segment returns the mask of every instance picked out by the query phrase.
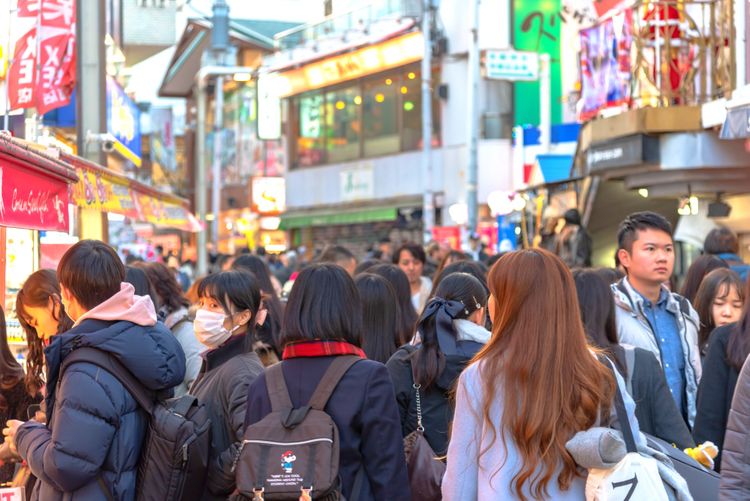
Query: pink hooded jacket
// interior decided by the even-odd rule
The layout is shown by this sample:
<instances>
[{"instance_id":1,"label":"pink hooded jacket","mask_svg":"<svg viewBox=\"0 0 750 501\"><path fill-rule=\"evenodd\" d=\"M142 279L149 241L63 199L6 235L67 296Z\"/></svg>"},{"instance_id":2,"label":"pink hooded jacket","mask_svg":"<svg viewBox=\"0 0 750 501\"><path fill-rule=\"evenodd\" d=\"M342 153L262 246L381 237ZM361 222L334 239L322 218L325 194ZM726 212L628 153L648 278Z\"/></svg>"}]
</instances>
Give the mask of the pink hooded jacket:
<instances>
[{"instance_id":1,"label":"pink hooded jacket","mask_svg":"<svg viewBox=\"0 0 750 501\"><path fill-rule=\"evenodd\" d=\"M76 326L86 319L94 319L106 321L128 321L141 326L152 326L156 324L157 318L154 305L150 298L146 296L136 296L133 285L123 282L119 292L107 300L87 312L78 319L75 323Z\"/></svg>"}]
</instances>

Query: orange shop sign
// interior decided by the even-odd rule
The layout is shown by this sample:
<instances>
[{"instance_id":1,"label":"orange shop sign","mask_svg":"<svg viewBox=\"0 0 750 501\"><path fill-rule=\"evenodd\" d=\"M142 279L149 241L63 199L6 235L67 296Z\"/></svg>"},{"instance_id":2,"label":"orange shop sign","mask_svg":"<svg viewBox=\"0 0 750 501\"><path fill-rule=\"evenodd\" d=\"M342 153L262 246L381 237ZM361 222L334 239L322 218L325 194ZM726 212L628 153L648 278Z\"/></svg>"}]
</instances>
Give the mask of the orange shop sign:
<instances>
[{"instance_id":1,"label":"orange shop sign","mask_svg":"<svg viewBox=\"0 0 750 501\"><path fill-rule=\"evenodd\" d=\"M283 72L269 76L273 86L277 91L280 97L286 97L310 90L326 87L418 61L422 60L424 40L420 31L411 33L378 44L366 47L344 54L328 58L321 61L308 64L301 68Z\"/></svg>"}]
</instances>

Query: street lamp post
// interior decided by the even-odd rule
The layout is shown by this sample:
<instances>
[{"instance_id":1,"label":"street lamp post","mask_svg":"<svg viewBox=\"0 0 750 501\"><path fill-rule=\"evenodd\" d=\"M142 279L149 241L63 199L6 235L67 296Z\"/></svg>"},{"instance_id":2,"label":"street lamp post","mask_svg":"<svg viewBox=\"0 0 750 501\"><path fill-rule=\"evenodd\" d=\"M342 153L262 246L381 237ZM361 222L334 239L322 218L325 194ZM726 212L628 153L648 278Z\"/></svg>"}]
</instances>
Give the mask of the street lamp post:
<instances>
[{"instance_id":1,"label":"street lamp post","mask_svg":"<svg viewBox=\"0 0 750 501\"><path fill-rule=\"evenodd\" d=\"M237 66L203 66L195 77L196 86L195 91L197 111L195 182L196 211L199 219L203 224L203 229L197 234L197 276L205 275L208 270L207 235L206 220L207 204L206 177L207 170L205 154L206 138L205 122L207 113L206 98L206 90L208 83L212 77L227 76L237 74L256 74L256 69L251 67ZM220 170L218 175L214 172L212 191L214 198L213 206L216 207L220 196ZM218 211L214 208L214 221L218 225ZM218 241L218 234L213 236Z\"/></svg>"}]
</instances>

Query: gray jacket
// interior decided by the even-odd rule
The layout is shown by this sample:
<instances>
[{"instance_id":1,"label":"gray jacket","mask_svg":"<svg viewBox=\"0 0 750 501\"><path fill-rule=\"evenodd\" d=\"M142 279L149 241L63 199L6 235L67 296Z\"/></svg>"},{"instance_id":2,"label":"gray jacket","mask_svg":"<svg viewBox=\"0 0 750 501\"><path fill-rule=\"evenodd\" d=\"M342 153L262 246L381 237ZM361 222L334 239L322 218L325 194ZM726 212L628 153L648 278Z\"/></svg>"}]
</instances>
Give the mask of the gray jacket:
<instances>
[{"instance_id":1,"label":"gray jacket","mask_svg":"<svg viewBox=\"0 0 750 501\"><path fill-rule=\"evenodd\" d=\"M652 352L661 364L661 353L652 327L643 310L643 299L632 287L626 278L611 286L616 306L616 318L618 337L619 342L641 348ZM700 352L698 346L699 316L687 300L675 293L670 293L667 306L667 310L674 314L677 320L685 365L686 399L689 425L693 426L695 420L697 391L702 371Z\"/></svg>"},{"instance_id":2,"label":"gray jacket","mask_svg":"<svg viewBox=\"0 0 750 501\"><path fill-rule=\"evenodd\" d=\"M732 501L737 500L747 501L750 497L750 364L746 361L740 373L732 403L727 425L721 466L720 499Z\"/></svg>"},{"instance_id":3,"label":"gray jacket","mask_svg":"<svg viewBox=\"0 0 750 501\"><path fill-rule=\"evenodd\" d=\"M200 500L226 500L235 489L236 483L232 467L244 434L244 423L247 403L248 387L264 369L255 352L248 352L249 346L243 335L230 340L224 345L205 354L200 374L191 388L191 393L207 406L211 420L211 446L209 463L207 487Z\"/></svg>"},{"instance_id":4,"label":"gray jacket","mask_svg":"<svg viewBox=\"0 0 750 501\"><path fill-rule=\"evenodd\" d=\"M172 332L184 351L186 359L186 368L184 381L179 385L174 388L174 396L179 397L186 394L199 374L202 362L201 353L206 349L196 338L192 321L189 316L187 308L180 308L166 317L164 323Z\"/></svg>"}]
</instances>

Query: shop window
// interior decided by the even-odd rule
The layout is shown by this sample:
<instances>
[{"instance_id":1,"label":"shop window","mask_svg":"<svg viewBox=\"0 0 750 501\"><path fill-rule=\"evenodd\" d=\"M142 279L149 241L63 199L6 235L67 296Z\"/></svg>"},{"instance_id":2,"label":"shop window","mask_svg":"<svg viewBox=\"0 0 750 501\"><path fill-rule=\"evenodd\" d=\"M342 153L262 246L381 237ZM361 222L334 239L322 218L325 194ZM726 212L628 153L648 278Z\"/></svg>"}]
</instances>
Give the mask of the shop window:
<instances>
[{"instance_id":1,"label":"shop window","mask_svg":"<svg viewBox=\"0 0 750 501\"><path fill-rule=\"evenodd\" d=\"M359 85L348 87L331 91L326 94L326 106L327 144L328 162L333 163L356 159L360 157L361 123L361 111L362 99Z\"/></svg>"},{"instance_id":2,"label":"shop window","mask_svg":"<svg viewBox=\"0 0 750 501\"><path fill-rule=\"evenodd\" d=\"M325 160L325 100L322 92L308 95L301 96L298 100L299 128L296 144L297 162L298 166L309 166L322 164Z\"/></svg>"},{"instance_id":3,"label":"shop window","mask_svg":"<svg viewBox=\"0 0 750 501\"><path fill-rule=\"evenodd\" d=\"M421 75L418 69L412 68L404 74L403 78L399 86L399 92L401 96L401 114L403 126L402 135L402 149L405 151L420 149L422 142L422 114Z\"/></svg>"},{"instance_id":4,"label":"shop window","mask_svg":"<svg viewBox=\"0 0 750 501\"><path fill-rule=\"evenodd\" d=\"M397 75L390 75L365 82L363 95L364 153L366 157L395 153L400 150L399 117L398 113L400 80Z\"/></svg>"}]
</instances>

